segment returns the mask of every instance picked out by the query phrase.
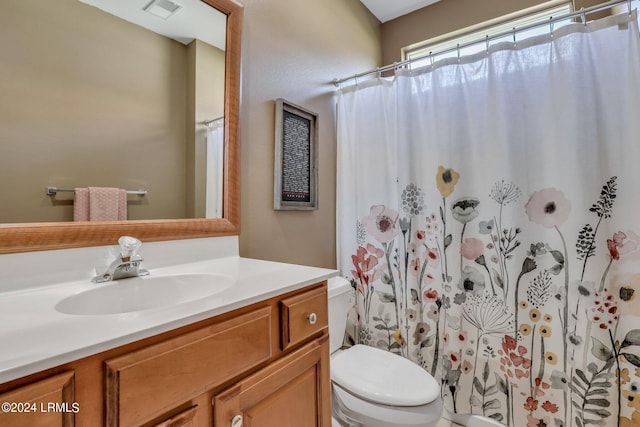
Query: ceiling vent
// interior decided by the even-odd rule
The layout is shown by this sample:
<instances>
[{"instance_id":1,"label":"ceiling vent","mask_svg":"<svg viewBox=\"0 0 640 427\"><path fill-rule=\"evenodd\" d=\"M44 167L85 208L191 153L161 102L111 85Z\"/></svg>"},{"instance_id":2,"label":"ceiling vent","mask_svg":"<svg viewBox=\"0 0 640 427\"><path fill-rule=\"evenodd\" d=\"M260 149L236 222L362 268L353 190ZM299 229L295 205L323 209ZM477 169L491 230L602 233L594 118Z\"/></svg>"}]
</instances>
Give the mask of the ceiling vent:
<instances>
[{"instance_id":1,"label":"ceiling vent","mask_svg":"<svg viewBox=\"0 0 640 427\"><path fill-rule=\"evenodd\" d=\"M147 12L161 18L166 20L177 13L183 6L171 0L154 0L142 9Z\"/></svg>"}]
</instances>

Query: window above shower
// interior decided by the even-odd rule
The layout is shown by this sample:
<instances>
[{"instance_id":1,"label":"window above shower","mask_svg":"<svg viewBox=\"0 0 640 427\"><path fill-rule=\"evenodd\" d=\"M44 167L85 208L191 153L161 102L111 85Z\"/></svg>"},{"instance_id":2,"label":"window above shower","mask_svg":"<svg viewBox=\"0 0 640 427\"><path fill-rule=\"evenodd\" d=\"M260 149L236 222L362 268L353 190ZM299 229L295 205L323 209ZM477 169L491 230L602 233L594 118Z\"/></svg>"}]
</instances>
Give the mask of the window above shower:
<instances>
[{"instance_id":1,"label":"window above shower","mask_svg":"<svg viewBox=\"0 0 640 427\"><path fill-rule=\"evenodd\" d=\"M572 12L572 2L563 0L549 2L500 17L417 43L413 44L402 49L402 59L411 61L409 68L416 69L429 65L443 59L471 55L487 50L487 43L491 45L502 42L514 40L513 29L518 29L515 35L516 41L542 34L547 34L551 31L573 22L571 19L556 21L552 24L534 27L528 30L519 30L521 28L534 24L549 22L551 18L562 16ZM494 36L510 32L510 34L498 38Z\"/></svg>"}]
</instances>

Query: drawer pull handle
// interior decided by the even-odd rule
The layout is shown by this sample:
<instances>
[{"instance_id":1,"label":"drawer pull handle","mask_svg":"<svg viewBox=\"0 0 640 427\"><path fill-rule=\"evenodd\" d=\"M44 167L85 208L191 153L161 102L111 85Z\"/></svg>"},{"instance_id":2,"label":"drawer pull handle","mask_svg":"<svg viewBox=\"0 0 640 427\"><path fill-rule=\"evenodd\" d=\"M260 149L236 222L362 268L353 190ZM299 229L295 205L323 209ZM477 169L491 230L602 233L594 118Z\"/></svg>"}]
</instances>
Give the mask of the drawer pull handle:
<instances>
[{"instance_id":1,"label":"drawer pull handle","mask_svg":"<svg viewBox=\"0 0 640 427\"><path fill-rule=\"evenodd\" d=\"M314 325L317 321L317 315L314 313L312 313L308 315L308 320L311 325Z\"/></svg>"},{"instance_id":2,"label":"drawer pull handle","mask_svg":"<svg viewBox=\"0 0 640 427\"><path fill-rule=\"evenodd\" d=\"M242 415L235 415L231 421L231 427L242 427L243 423L243 419Z\"/></svg>"}]
</instances>

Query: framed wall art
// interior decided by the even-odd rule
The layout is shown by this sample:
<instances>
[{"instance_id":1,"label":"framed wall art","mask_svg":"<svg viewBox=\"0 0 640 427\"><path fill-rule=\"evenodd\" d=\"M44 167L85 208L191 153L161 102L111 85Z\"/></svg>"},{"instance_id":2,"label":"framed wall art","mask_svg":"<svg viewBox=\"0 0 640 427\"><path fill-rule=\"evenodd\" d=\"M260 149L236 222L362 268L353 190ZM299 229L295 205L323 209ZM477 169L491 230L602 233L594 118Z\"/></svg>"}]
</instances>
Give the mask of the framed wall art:
<instances>
[{"instance_id":1,"label":"framed wall art","mask_svg":"<svg viewBox=\"0 0 640 427\"><path fill-rule=\"evenodd\" d=\"M276 99L275 128L274 194L274 210L314 210L318 209L317 186L318 163L317 130L317 114L282 99Z\"/></svg>"}]
</instances>

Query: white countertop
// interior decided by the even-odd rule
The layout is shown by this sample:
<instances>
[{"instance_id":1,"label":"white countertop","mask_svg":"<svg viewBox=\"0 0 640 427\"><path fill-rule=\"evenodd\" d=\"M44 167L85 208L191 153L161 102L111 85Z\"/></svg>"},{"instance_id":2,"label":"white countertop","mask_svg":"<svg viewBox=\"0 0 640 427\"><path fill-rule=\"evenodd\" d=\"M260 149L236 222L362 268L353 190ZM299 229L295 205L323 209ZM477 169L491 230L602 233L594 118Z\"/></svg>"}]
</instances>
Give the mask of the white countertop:
<instances>
[{"instance_id":1,"label":"white countertop","mask_svg":"<svg viewBox=\"0 0 640 427\"><path fill-rule=\"evenodd\" d=\"M101 285L92 283L85 279L45 286L0 292L0 341L3 347L0 356L0 384L8 381L177 328L324 280L337 275L335 270L243 258L236 256L228 256L219 258L150 269L153 276L190 273L211 273L231 276L234 280L233 285L222 292L205 298L168 307L129 313L101 315L69 315L56 311L55 306L59 301L69 296ZM127 286L124 278L122 285Z\"/></svg>"}]
</instances>

